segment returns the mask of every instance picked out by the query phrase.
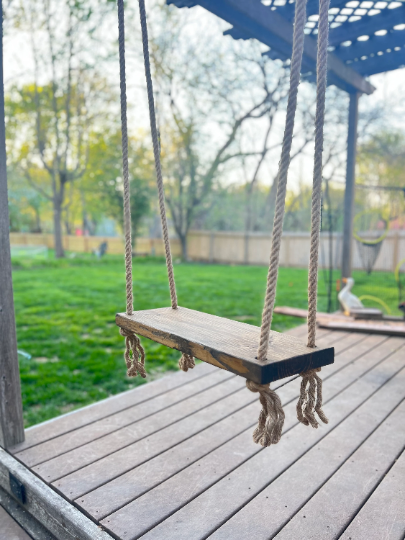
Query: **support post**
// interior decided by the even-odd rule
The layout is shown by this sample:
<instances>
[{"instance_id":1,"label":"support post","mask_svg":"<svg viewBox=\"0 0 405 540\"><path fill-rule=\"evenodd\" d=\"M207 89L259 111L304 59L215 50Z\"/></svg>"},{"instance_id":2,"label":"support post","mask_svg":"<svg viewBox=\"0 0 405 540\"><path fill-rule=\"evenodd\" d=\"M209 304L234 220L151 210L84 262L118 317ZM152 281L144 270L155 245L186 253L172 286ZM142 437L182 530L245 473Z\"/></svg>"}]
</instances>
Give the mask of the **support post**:
<instances>
[{"instance_id":1,"label":"support post","mask_svg":"<svg viewBox=\"0 0 405 540\"><path fill-rule=\"evenodd\" d=\"M3 58L3 14L2 1L0 0L0 22L1 26L0 47L0 446L8 448L24 440L24 432L21 394L16 335L11 268L7 182L4 105Z\"/></svg>"},{"instance_id":2,"label":"support post","mask_svg":"<svg viewBox=\"0 0 405 540\"><path fill-rule=\"evenodd\" d=\"M358 92L350 94L348 127L347 150L346 183L344 199L344 218L343 235L342 258L342 277L350 277L352 272L352 246L353 228L355 185L355 175L356 153L358 114L358 102L360 94Z\"/></svg>"}]
</instances>

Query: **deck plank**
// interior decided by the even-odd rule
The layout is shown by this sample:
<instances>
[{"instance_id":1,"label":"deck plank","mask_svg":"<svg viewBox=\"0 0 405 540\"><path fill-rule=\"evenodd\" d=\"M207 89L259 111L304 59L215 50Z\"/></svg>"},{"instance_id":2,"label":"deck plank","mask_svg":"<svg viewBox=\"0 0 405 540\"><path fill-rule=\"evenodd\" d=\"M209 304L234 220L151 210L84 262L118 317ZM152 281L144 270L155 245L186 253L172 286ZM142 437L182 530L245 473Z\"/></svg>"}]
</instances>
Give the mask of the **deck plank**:
<instances>
[{"instance_id":1,"label":"deck plank","mask_svg":"<svg viewBox=\"0 0 405 540\"><path fill-rule=\"evenodd\" d=\"M214 387L206 390L179 403L170 408L161 411L153 415L114 432L102 438L84 445L71 451L32 468L36 473L41 475L50 482L63 478L86 466L86 473L90 471L89 467L94 463L111 455L116 453L143 440L147 437L151 437L163 430L167 433L171 431L170 426L184 420L194 413L196 413L239 390L243 387L241 381L233 375L230 379L226 379ZM58 487L64 484L58 481Z\"/></svg>"},{"instance_id":2,"label":"deck plank","mask_svg":"<svg viewBox=\"0 0 405 540\"><path fill-rule=\"evenodd\" d=\"M193 441L197 437L203 437L206 442L209 437L213 435L214 439L210 444L215 445L218 436L215 428L210 435L209 430L186 441L171 451L170 457L164 453L147 463L120 476L115 480L108 483L76 501L82 507L92 516L99 519L141 495L145 491L152 488L154 483L161 482L187 465L187 459L191 462L196 461L199 455L187 448L192 448L197 444ZM390 350L396 350L403 342L395 339L390 347L382 347L382 343L376 344L382 339L368 338L366 342L370 350L374 348L373 355L367 362L359 363L346 379L339 374L340 389L344 388L345 384L355 376L359 376L366 370L372 368L373 362L381 361L381 355L388 355ZM285 404L293 400L294 404L291 414L295 422L295 402L298 396L299 380L282 388L278 393ZM356 358L355 347L354 354L340 358L337 354L335 364L324 369L325 381L334 373L338 371L349 362ZM257 399L251 406L250 426L255 425L259 410ZM240 425L239 417L246 418L246 410L242 410L234 415L236 424L235 429ZM181 451L189 456L185 459L181 459ZM179 459L175 462L176 451L179 451ZM249 438L253 428L249 427ZM228 437L231 438L233 431L231 430ZM164 477L164 471L168 472L168 476ZM217 429L220 429L221 421Z\"/></svg>"},{"instance_id":3,"label":"deck plank","mask_svg":"<svg viewBox=\"0 0 405 540\"><path fill-rule=\"evenodd\" d=\"M218 540L228 538L242 539L251 536L260 540L276 537L284 540L288 539L307 538L322 540L337 538L342 522L344 509L355 503L356 496L362 500L361 489L365 485L359 481L358 489L353 488L353 494L343 487L339 493L334 490L334 499L318 497L311 498L332 475L332 481L337 470L348 460L352 460L351 455L375 429L386 425L385 421L391 412L405 397L405 370L403 370L383 387L348 418L259 494L237 514L211 536L212 540ZM393 447L394 455L387 447L387 456L388 462L398 455L398 447L401 443L398 437ZM403 420L405 411L402 407L400 417L395 416L396 421ZM367 464L371 482L370 464L373 471L372 461ZM308 499L312 500L300 510ZM350 485L357 481L354 476ZM384 426L381 433L387 433Z\"/></svg>"},{"instance_id":4,"label":"deck plank","mask_svg":"<svg viewBox=\"0 0 405 540\"><path fill-rule=\"evenodd\" d=\"M197 378L205 376L215 371L215 367L204 363L199 365L190 372L178 372L140 386L136 388L101 401L80 409L31 427L25 430L26 440L22 443L13 447L12 451L14 454L30 447L59 436L113 414L153 398L159 395L189 383Z\"/></svg>"},{"instance_id":5,"label":"deck plank","mask_svg":"<svg viewBox=\"0 0 405 540\"><path fill-rule=\"evenodd\" d=\"M405 532L405 450L396 461L391 469L345 531L340 537L341 540L403 540ZM400 429L403 431L403 424Z\"/></svg>"},{"instance_id":6,"label":"deck plank","mask_svg":"<svg viewBox=\"0 0 405 540\"><path fill-rule=\"evenodd\" d=\"M233 377L233 374L217 370L204 377L200 377L189 383L134 406L82 427L63 435L56 437L23 451L16 453L16 457L30 467L50 460L84 444L95 441L107 435L145 419L142 425L152 425L146 419L161 411L173 410L173 406L191 397ZM173 412L173 417L177 413Z\"/></svg>"},{"instance_id":7,"label":"deck plank","mask_svg":"<svg viewBox=\"0 0 405 540\"><path fill-rule=\"evenodd\" d=\"M339 469L295 516L277 536L277 540L296 540L299 536L316 540L332 540L338 537L361 506L363 502L373 491L405 446L405 402L403 402L392 412L352 455L348 456L345 462ZM353 439L357 434L354 426L348 422L343 425L344 431L343 436ZM368 410L365 415L376 417L380 412L379 407L381 403L373 399L369 406L373 411ZM323 467L323 477L327 474L326 460L330 461L330 454L321 461ZM364 531L363 540L369 540L368 532ZM374 427L374 422L370 423L369 429ZM405 505L401 511L405 514ZM336 446L334 452L338 451Z\"/></svg>"},{"instance_id":8,"label":"deck plank","mask_svg":"<svg viewBox=\"0 0 405 540\"><path fill-rule=\"evenodd\" d=\"M204 538L241 508L251 498L290 465L330 431L333 427L351 413L380 386L390 378L403 364L401 351L372 370L365 376L352 384L345 390L337 395L326 409L331 408L332 419L329 425L317 430L310 430L299 424L283 437L279 445L263 452L246 437L241 447L250 449L250 459L245 458L233 474L227 468L229 457L236 439L224 451L222 460L216 459L217 451L208 456L192 466L100 522L108 529L123 539L137 538L166 518L169 518L144 536L149 539L167 538L190 539ZM325 387L325 398L333 388L334 376ZM287 416L287 430L289 425L293 404ZM184 507L171 517L169 516L183 506ZM356 363L347 367L352 370ZM346 385L351 383L349 375ZM123 523L128 526L124 532ZM229 478L237 478L234 483Z\"/></svg>"},{"instance_id":9,"label":"deck plank","mask_svg":"<svg viewBox=\"0 0 405 540\"><path fill-rule=\"evenodd\" d=\"M31 536L29 536L13 518L0 506L0 539L7 540L32 540Z\"/></svg>"},{"instance_id":10,"label":"deck plank","mask_svg":"<svg viewBox=\"0 0 405 540\"><path fill-rule=\"evenodd\" d=\"M52 485L62 493L72 499L78 497L126 472L197 433L253 401L255 396L242 390L239 381L236 377L225 384L217 386L217 399L207 407L201 409L197 412L180 420L173 426L169 426L147 437L125 447L75 472L56 481ZM222 396L228 392L227 398ZM197 399L203 399L199 395Z\"/></svg>"}]
</instances>

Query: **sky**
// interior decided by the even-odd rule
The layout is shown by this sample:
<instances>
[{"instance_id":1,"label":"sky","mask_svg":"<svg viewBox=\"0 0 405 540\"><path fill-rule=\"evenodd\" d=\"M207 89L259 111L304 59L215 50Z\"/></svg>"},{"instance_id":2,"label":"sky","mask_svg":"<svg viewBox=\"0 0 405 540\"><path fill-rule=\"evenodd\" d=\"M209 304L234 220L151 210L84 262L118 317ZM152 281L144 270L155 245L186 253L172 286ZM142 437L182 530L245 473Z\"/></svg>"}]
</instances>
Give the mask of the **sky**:
<instances>
[{"instance_id":1,"label":"sky","mask_svg":"<svg viewBox=\"0 0 405 540\"><path fill-rule=\"evenodd\" d=\"M33 80L33 62L28 35L20 33L15 35L6 35L4 39L4 77L6 90L13 83L21 84ZM148 121L143 72L143 66L139 63L128 57L127 81L128 87L128 102L133 105L130 110L129 125L148 132ZM374 103L382 100L389 101L396 96L403 96L405 88L405 68L371 77L370 82L376 87L376 91L370 96L362 96L360 103L360 109L366 108ZM196 7L190 10L184 9L180 10L182 16L186 17L190 26L190 31L198 35L203 35L207 28L211 28L214 21L219 34L229 26L226 22L220 21L213 15L202 8ZM297 186L299 181L310 182L312 174L312 156L307 152L304 156L294 161L291 166L289 185L293 188ZM118 89L118 66L111 66L109 75ZM276 167L278 159L273 159L267 165L269 171L268 178L273 177L274 169L270 172L270 168ZM405 117L398 116L395 127L401 129L404 125ZM116 26L106 29L112 33L117 33ZM228 36L222 39L233 39ZM280 125L280 134L283 129Z\"/></svg>"}]
</instances>

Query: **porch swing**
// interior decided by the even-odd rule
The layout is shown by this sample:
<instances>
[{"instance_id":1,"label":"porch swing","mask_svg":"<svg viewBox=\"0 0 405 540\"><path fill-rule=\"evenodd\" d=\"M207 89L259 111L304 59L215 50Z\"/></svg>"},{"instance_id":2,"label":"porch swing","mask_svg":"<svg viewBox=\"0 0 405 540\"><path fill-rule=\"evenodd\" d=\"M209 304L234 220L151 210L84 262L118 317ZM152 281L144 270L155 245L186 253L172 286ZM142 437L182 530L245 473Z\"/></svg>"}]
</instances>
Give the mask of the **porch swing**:
<instances>
[{"instance_id":1,"label":"porch swing","mask_svg":"<svg viewBox=\"0 0 405 540\"><path fill-rule=\"evenodd\" d=\"M168 231L158 135L155 113L148 44L145 1L139 0L140 16L150 121L156 172L160 212L171 301L171 307L137 311L133 311L132 268L132 250L128 158L124 7L123 0L118 0L119 51L120 71L124 207L126 290L126 312L116 314L116 322L126 342L125 359L129 376L145 376L145 355L138 334L182 352L179 366L184 372L194 367L196 358L245 378L247 389L259 393L262 407L258 425L253 436L255 442L265 446L277 443L280 439L284 420L284 414L279 397L270 387L270 383L289 376L302 375L301 392L297 407L297 417L302 424L318 427L315 412L321 421L328 423L322 409L322 382L317 373L324 366L334 362L334 347L320 348L315 346L316 326L317 282L322 175L323 130L327 68L328 14L329 0L320 0L320 8L317 65L317 91L315 133L315 152L312 201L310 258L308 288L308 338L306 346L297 338L270 330L275 301L288 172L304 43L306 15L306 0L296 0L292 57L290 69L290 85L285 129L279 166L277 195L270 260L261 328L178 306Z\"/></svg>"}]
</instances>

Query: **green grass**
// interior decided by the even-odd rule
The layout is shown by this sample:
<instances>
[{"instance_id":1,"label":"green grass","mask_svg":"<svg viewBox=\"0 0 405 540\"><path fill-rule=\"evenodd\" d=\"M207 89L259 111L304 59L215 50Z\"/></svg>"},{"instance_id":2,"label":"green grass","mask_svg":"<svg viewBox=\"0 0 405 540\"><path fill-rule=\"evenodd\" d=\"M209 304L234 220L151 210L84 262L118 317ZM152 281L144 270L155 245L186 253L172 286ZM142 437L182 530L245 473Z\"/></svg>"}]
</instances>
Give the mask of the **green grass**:
<instances>
[{"instance_id":1,"label":"green grass","mask_svg":"<svg viewBox=\"0 0 405 540\"><path fill-rule=\"evenodd\" d=\"M25 420L28 426L144 383L142 379L127 379L123 357L123 341L114 322L115 312L125 310L124 278L123 261L121 257L108 256L99 261L94 258L84 256L58 261L51 259L38 259L27 261L13 260L13 276L19 349L33 355L30 360L19 356ZM267 269L262 267L178 264L175 270L180 305L257 325L260 323ZM146 258L134 260L135 309L145 309L170 305L165 266L163 260ZM307 271L300 269L280 269L277 304L306 308ZM168 370L176 370L179 353L143 338L147 359L148 381ZM273 328L282 331L301 323L298 319L275 315ZM319 310L325 310L324 284L321 276L320 285ZM390 290L389 301L396 302L396 289ZM365 285L359 285L358 294Z\"/></svg>"}]
</instances>

